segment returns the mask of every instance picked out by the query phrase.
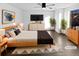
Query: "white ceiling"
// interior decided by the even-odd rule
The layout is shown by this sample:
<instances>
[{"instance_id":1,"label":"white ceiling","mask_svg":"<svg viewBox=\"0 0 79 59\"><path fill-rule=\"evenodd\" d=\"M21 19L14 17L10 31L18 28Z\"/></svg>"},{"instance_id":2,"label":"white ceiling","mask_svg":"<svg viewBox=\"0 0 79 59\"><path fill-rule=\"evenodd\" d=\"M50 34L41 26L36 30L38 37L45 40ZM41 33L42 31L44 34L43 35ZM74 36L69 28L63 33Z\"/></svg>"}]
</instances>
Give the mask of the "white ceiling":
<instances>
[{"instance_id":1,"label":"white ceiling","mask_svg":"<svg viewBox=\"0 0 79 59\"><path fill-rule=\"evenodd\" d=\"M11 3L9 4L15 7L19 8L26 11L27 10L53 10L61 8L66 8L74 5L76 3L48 3L45 5L49 5L56 4L53 6L48 6L46 7L48 8L44 9L39 5L39 3Z\"/></svg>"}]
</instances>

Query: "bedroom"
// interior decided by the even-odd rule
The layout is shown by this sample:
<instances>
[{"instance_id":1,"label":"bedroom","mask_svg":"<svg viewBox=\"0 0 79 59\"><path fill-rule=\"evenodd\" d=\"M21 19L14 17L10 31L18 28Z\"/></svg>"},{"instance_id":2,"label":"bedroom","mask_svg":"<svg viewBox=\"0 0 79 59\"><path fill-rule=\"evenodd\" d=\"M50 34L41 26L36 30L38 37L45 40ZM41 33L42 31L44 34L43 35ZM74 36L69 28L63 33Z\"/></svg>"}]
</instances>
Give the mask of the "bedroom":
<instances>
[{"instance_id":1,"label":"bedroom","mask_svg":"<svg viewBox=\"0 0 79 59\"><path fill-rule=\"evenodd\" d=\"M0 29L1 27L0 31L1 39L5 36L3 35L6 34L5 37L8 37L6 38L2 41L2 40L0 40L6 44L3 45L0 43L3 47L0 47L0 51L1 50L4 52L0 52L1 55L16 55L14 56L19 55L61 55L59 54L63 55L61 52L61 50L64 54L64 55L68 55L67 54L63 52L67 52L66 51L62 51L64 49L68 47L70 47L74 49L79 52L77 49L77 46L76 46L66 38L67 34L66 29L68 29L70 26L70 11L78 9L79 4L77 3L56 3L58 4L54 3L17 3L19 4L15 3L0 3L0 15L1 13L0 17L1 21L0 19ZM61 20L64 19L68 22L67 23L65 30L62 30L61 27L62 27L61 24ZM53 26L52 23L51 18L53 21ZM71 53L74 52L72 51L71 51ZM69 55L73 55L71 54L69 54ZM76 54L73 53L74 55ZM64 6L65 4L65 8ZM64 37L64 41L63 39ZM68 51L70 50L66 50ZM4 50L6 51L3 51Z\"/></svg>"}]
</instances>

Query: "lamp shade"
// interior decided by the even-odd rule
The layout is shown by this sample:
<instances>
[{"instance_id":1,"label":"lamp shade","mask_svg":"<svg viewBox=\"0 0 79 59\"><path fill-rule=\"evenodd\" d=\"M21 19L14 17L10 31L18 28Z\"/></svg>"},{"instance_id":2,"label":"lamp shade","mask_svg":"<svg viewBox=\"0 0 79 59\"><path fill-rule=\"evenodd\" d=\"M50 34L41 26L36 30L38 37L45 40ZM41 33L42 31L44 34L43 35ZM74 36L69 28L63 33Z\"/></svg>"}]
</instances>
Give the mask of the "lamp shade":
<instances>
[{"instance_id":1,"label":"lamp shade","mask_svg":"<svg viewBox=\"0 0 79 59\"><path fill-rule=\"evenodd\" d=\"M1 36L5 35L5 29L0 29L0 34Z\"/></svg>"}]
</instances>

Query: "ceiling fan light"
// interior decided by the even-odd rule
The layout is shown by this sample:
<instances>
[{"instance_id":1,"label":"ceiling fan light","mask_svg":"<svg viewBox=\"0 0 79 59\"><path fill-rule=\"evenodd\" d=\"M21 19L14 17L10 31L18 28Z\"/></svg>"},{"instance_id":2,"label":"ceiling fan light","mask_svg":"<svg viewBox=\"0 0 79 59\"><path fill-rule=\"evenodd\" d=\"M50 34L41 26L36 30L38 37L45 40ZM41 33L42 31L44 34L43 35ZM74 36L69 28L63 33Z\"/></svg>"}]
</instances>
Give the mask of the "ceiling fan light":
<instances>
[{"instance_id":1,"label":"ceiling fan light","mask_svg":"<svg viewBox=\"0 0 79 59\"><path fill-rule=\"evenodd\" d=\"M46 3L42 3L42 8L46 8Z\"/></svg>"},{"instance_id":2,"label":"ceiling fan light","mask_svg":"<svg viewBox=\"0 0 79 59\"><path fill-rule=\"evenodd\" d=\"M47 8L42 8L44 10Z\"/></svg>"}]
</instances>

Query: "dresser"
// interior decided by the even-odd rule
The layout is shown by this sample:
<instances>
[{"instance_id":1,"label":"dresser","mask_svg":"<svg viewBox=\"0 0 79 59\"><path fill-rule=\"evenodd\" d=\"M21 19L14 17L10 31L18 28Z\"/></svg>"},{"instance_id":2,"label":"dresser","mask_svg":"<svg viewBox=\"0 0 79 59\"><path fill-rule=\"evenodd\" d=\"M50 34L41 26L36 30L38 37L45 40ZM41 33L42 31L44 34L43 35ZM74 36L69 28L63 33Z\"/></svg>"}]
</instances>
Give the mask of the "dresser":
<instances>
[{"instance_id":1,"label":"dresser","mask_svg":"<svg viewBox=\"0 0 79 59\"><path fill-rule=\"evenodd\" d=\"M28 30L44 30L44 24L42 23L30 23L28 26Z\"/></svg>"},{"instance_id":2,"label":"dresser","mask_svg":"<svg viewBox=\"0 0 79 59\"><path fill-rule=\"evenodd\" d=\"M70 41L71 41L79 47L79 30L71 29L67 29L67 36Z\"/></svg>"}]
</instances>

